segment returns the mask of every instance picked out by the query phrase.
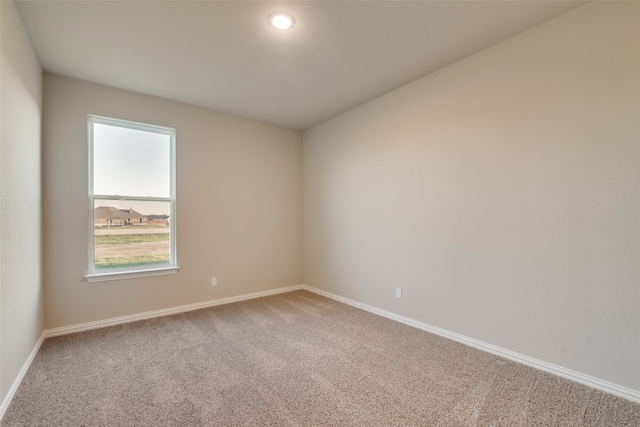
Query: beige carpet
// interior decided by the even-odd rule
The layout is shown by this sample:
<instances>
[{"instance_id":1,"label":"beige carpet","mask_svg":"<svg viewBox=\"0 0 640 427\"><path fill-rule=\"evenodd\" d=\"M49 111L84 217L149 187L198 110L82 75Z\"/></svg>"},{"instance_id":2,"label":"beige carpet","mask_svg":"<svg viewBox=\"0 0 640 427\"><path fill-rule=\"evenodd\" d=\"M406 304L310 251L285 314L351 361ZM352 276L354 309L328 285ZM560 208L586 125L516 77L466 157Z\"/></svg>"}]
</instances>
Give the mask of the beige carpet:
<instances>
[{"instance_id":1,"label":"beige carpet","mask_svg":"<svg viewBox=\"0 0 640 427\"><path fill-rule=\"evenodd\" d=\"M556 377L304 291L300 291L45 340L3 420L3 426L425 426L640 426L640 405Z\"/></svg>"}]
</instances>

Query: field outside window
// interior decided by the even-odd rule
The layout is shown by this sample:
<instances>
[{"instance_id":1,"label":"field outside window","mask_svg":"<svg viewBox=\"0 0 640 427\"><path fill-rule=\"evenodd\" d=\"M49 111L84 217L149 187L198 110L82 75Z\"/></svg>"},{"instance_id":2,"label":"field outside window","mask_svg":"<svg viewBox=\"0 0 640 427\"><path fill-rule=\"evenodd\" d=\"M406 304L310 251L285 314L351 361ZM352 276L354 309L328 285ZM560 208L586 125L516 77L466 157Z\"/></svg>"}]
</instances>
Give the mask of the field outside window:
<instances>
[{"instance_id":1,"label":"field outside window","mask_svg":"<svg viewBox=\"0 0 640 427\"><path fill-rule=\"evenodd\" d=\"M171 264L170 215L157 212L168 212L170 207L166 202L125 201L112 200L95 200L94 216L95 270L163 264Z\"/></svg>"}]
</instances>

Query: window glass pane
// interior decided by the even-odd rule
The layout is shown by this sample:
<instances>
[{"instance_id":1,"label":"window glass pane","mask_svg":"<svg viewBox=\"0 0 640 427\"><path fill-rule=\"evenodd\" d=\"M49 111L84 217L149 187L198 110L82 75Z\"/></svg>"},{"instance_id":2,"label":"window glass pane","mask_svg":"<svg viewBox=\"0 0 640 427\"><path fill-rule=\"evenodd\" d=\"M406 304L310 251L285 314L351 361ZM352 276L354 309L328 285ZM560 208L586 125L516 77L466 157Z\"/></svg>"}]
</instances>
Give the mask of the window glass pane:
<instances>
[{"instance_id":1,"label":"window glass pane","mask_svg":"<svg viewBox=\"0 0 640 427\"><path fill-rule=\"evenodd\" d=\"M169 264L171 260L170 221L171 202L125 200L94 200L94 256L96 270L116 268L129 268L143 265L156 264Z\"/></svg>"},{"instance_id":2,"label":"window glass pane","mask_svg":"<svg viewBox=\"0 0 640 427\"><path fill-rule=\"evenodd\" d=\"M96 123L93 123L93 194L144 197L170 197L171 190L170 183L171 136L164 134Z\"/></svg>"}]
</instances>

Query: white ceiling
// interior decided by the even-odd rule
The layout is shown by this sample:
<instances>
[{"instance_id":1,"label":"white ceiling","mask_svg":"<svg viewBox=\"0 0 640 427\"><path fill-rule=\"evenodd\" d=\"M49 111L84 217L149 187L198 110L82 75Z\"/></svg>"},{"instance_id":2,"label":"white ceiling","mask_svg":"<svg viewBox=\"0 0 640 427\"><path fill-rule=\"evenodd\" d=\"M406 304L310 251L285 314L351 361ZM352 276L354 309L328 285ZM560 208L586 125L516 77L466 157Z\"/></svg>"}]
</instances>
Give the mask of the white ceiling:
<instances>
[{"instance_id":1,"label":"white ceiling","mask_svg":"<svg viewBox=\"0 0 640 427\"><path fill-rule=\"evenodd\" d=\"M584 3L572 1L166 1L37 1L17 0L17 6L45 71L222 111L302 130L310 127ZM273 29L267 24L267 16L274 11L287 11L294 15L297 23L292 30L284 32Z\"/></svg>"}]
</instances>

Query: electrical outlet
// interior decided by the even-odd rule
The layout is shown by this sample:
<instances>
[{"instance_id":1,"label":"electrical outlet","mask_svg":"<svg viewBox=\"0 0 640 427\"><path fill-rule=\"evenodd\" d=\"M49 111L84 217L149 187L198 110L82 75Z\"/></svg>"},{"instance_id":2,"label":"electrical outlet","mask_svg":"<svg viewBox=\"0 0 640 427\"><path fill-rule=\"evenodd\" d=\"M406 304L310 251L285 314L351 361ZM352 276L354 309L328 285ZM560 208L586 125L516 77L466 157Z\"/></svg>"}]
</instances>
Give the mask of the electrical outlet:
<instances>
[{"instance_id":1,"label":"electrical outlet","mask_svg":"<svg viewBox=\"0 0 640 427\"><path fill-rule=\"evenodd\" d=\"M399 299L403 298L402 297L402 288L398 287L397 287L395 291L395 297Z\"/></svg>"},{"instance_id":2,"label":"electrical outlet","mask_svg":"<svg viewBox=\"0 0 640 427\"><path fill-rule=\"evenodd\" d=\"M218 285L217 281L217 277L212 277L211 280L211 286L214 287Z\"/></svg>"}]
</instances>

